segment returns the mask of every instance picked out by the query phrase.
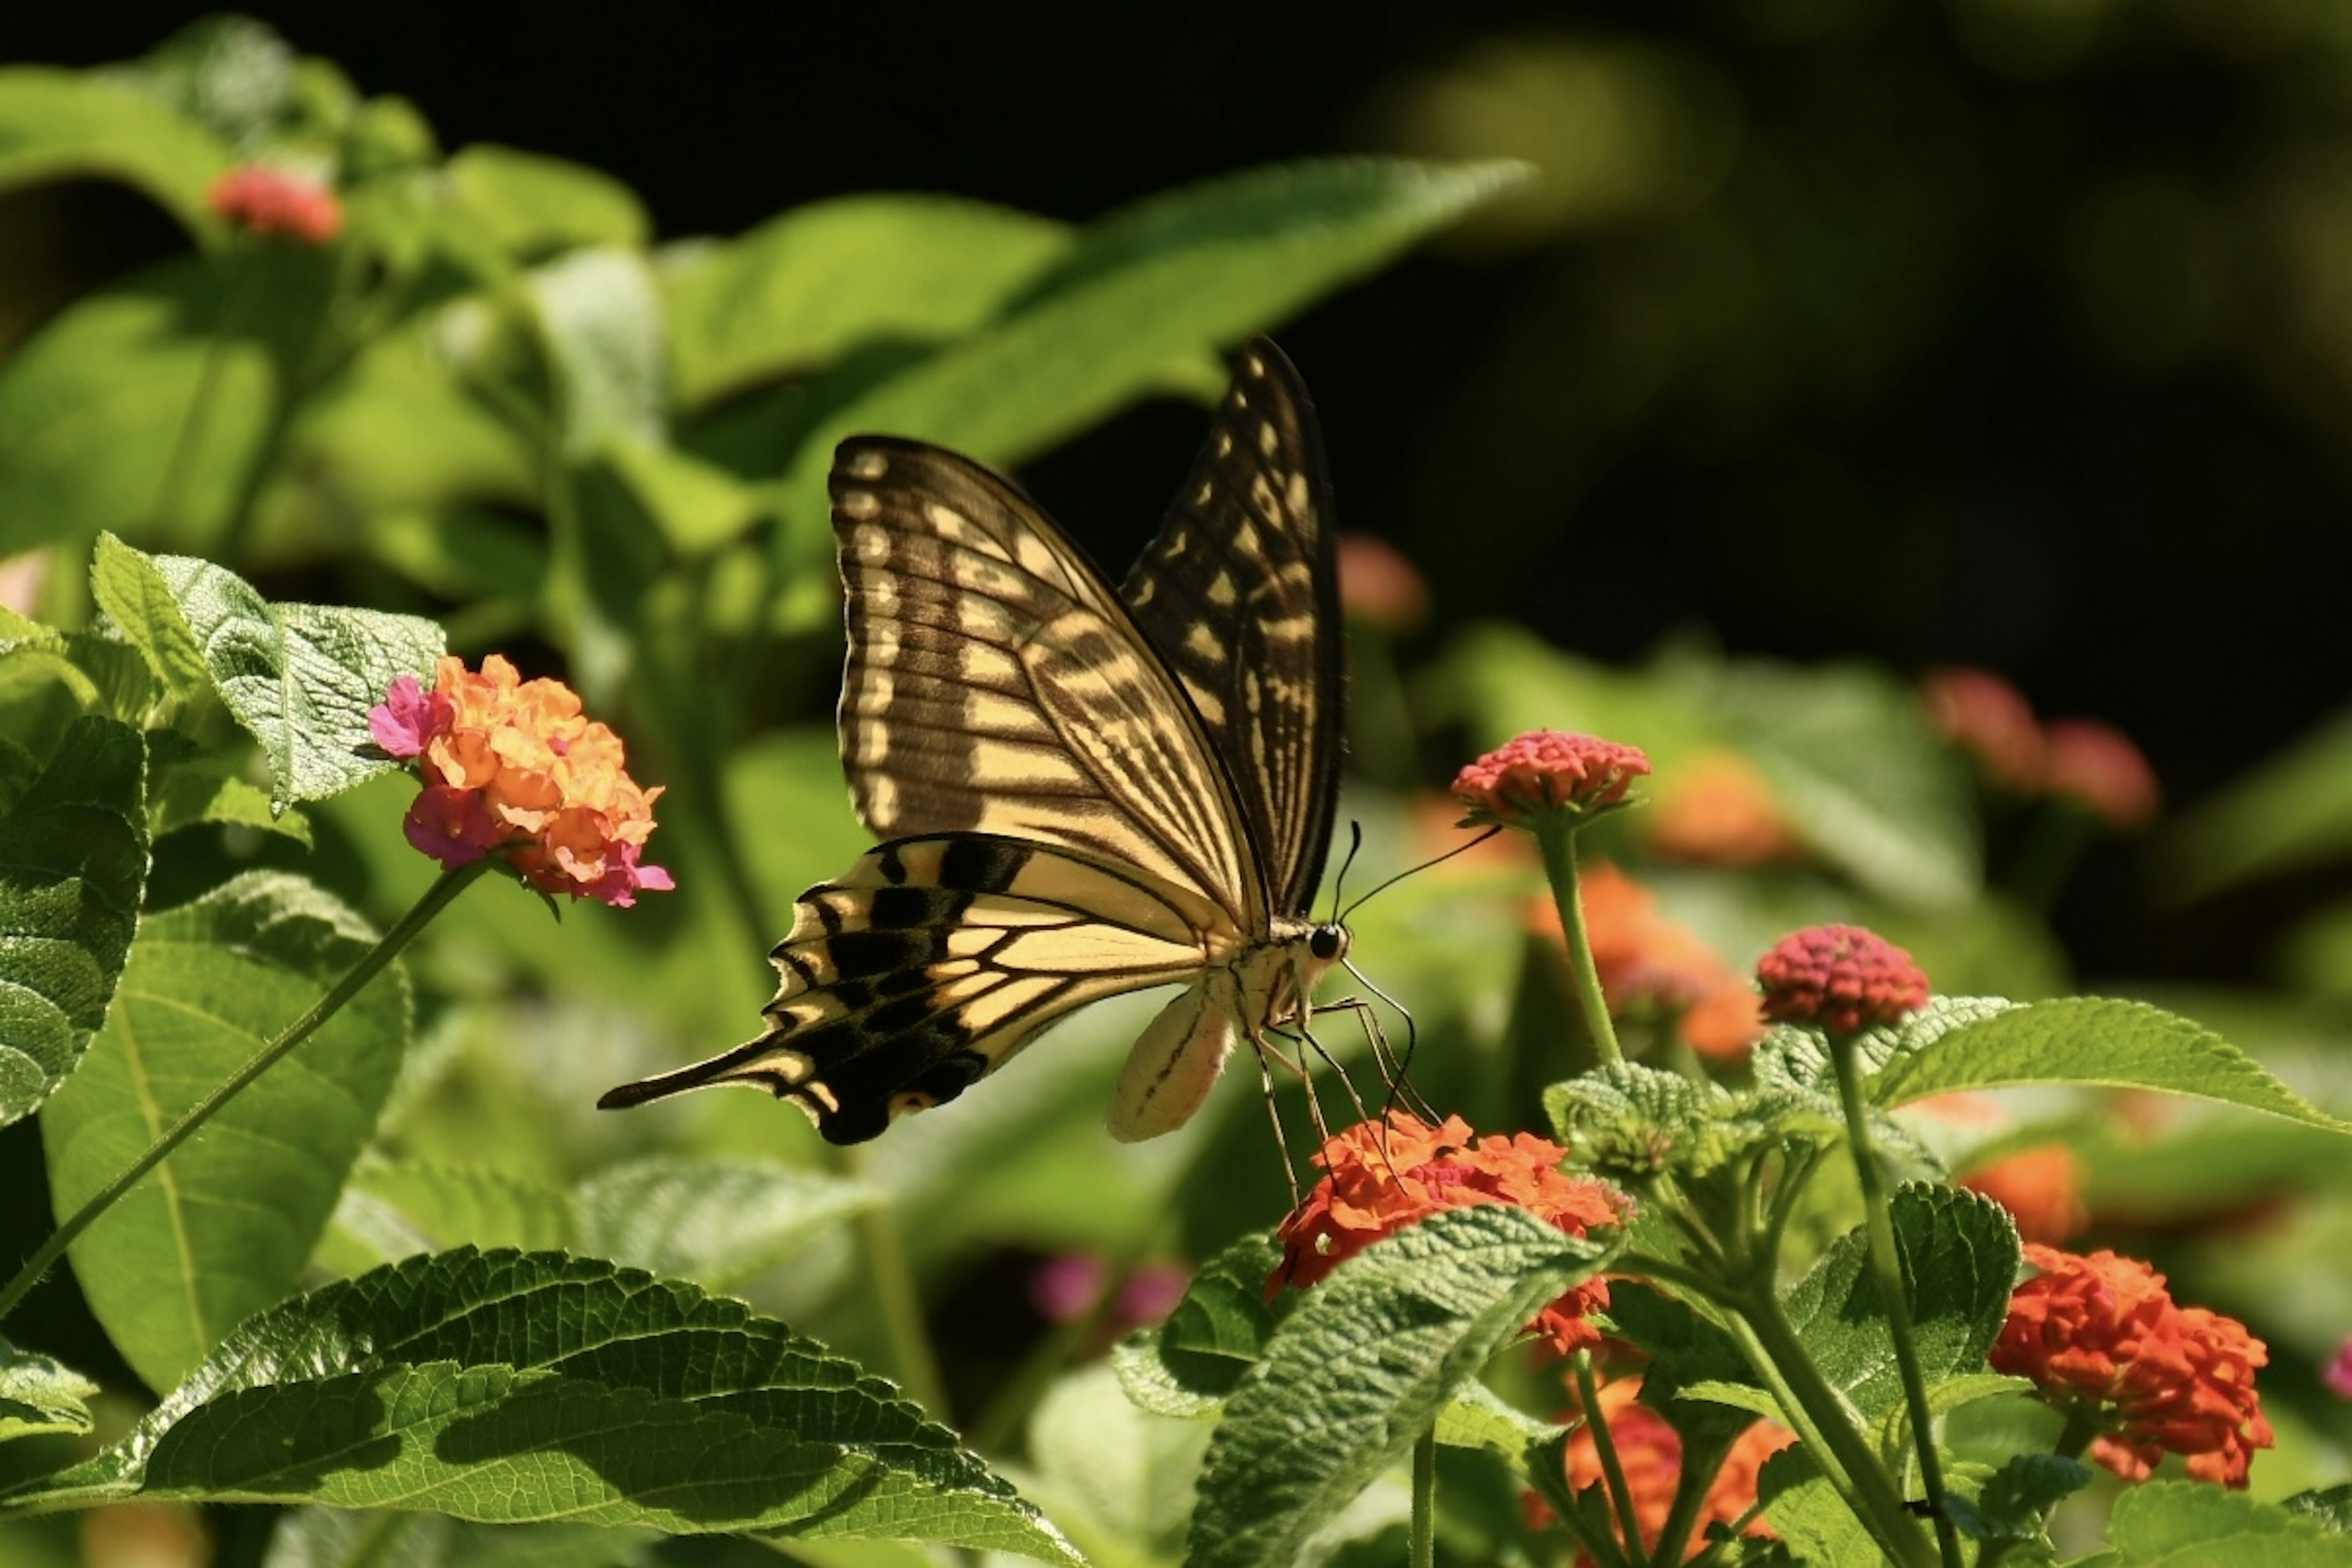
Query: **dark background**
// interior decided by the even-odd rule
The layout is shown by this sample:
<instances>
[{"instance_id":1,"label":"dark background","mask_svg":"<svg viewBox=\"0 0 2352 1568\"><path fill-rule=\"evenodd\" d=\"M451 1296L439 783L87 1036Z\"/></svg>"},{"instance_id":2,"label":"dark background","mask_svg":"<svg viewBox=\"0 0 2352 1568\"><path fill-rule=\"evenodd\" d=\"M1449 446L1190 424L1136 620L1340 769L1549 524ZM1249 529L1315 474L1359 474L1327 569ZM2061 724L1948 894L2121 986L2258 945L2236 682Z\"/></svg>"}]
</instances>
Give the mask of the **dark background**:
<instances>
[{"instance_id":1,"label":"dark background","mask_svg":"<svg viewBox=\"0 0 2352 1568\"><path fill-rule=\"evenodd\" d=\"M2329 714L2347 691L2347 416L2352 416L2352 30L2324 0L1696 0L1619 5L825 7L636 10L625 25L570 21L552 8L254 6L302 52L336 59L363 91L412 98L448 147L495 140L599 166L640 193L662 237L738 232L799 202L866 189L933 189L1080 220L1185 181L1297 155L1359 151L1533 157L1549 174L1517 208L1318 308L1278 332L1324 407L1344 524L1392 538L1423 567L1436 594L1428 647L1468 619L1514 616L1574 649L1624 659L1696 630L1738 652L1982 664L2016 679L2043 712L2109 720L2144 744L2175 804L2192 803ZM1138 409L1027 471L1047 504L1116 561L1189 458L1200 415L1172 402ZM2134 905L2128 848L2095 871L2067 934L2090 967L2233 967L2210 921L2158 928ZM0 24L0 57L81 66L142 53L198 10L116 5L16 7ZM96 269L173 239L131 217Z\"/></svg>"}]
</instances>

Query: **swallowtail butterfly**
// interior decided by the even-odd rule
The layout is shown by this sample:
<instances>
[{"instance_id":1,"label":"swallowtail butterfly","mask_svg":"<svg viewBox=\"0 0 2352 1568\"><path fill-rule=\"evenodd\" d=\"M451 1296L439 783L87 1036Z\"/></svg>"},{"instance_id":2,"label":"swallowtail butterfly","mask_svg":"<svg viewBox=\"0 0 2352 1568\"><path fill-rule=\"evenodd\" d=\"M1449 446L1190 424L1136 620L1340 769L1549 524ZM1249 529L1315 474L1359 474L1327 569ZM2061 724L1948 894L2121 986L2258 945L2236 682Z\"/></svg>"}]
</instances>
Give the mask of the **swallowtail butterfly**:
<instances>
[{"instance_id":1,"label":"swallowtail butterfly","mask_svg":"<svg viewBox=\"0 0 2352 1568\"><path fill-rule=\"evenodd\" d=\"M881 842L841 877L802 894L792 931L771 955L782 978L762 1036L708 1061L613 1089L600 1104L622 1108L706 1084L749 1084L798 1102L836 1144L872 1139L897 1115L952 1100L1061 1016L1098 997L1175 983L1185 986L1136 1042L1117 1090L1110 1130L1129 1141L1170 1131L1198 1110L1234 1043L1304 1024L1317 979L1346 952L1348 931L1309 918L1335 814L1341 712L1341 632L1328 482L1315 416L1295 369L1269 342L1250 343L1182 489L1142 557L1116 592L1029 497L1006 479L954 453L909 440L865 436L839 447L829 482L849 642L838 721L840 752L856 813Z\"/></svg>"}]
</instances>

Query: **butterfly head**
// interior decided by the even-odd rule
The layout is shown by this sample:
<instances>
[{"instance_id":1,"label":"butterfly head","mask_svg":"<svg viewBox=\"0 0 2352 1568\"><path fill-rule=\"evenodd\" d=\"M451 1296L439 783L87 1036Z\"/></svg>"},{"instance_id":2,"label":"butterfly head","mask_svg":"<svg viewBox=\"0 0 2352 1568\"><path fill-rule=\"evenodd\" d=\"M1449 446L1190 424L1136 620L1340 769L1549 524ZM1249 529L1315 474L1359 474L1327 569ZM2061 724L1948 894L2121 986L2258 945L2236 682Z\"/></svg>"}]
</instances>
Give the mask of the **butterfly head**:
<instances>
[{"instance_id":1,"label":"butterfly head","mask_svg":"<svg viewBox=\"0 0 2352 1568\"><path fill-rule=\"evenodd\" d=\"M1307 938L1309 954L1320 963L1328 964L1342 961L1349 950L1353 937L1348 928L1336 920L1315 926Z\"/></svg>"}]
</instances>

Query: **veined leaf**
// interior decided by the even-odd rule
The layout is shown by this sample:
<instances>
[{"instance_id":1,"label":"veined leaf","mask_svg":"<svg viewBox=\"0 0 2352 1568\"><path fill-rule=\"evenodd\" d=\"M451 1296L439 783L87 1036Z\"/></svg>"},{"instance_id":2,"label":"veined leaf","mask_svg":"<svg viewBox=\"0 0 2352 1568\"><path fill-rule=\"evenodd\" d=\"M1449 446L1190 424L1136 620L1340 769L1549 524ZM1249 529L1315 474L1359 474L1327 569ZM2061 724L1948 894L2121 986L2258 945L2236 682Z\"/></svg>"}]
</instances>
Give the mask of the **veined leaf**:
<instances>
[{"instance_id":1,"label":"veined leaf","mask_svg":"<svg viewBox=\"0 0 2352 1568\"><path fill-rule=\"evenodd\" d=\"M1079 1561L1057 1532L966 1449L885 1383L740 1303L594 1258L466 1249L389 1266L284 1303L247 1321L121 1443L42 1488L75 1499L142 1495L430 1510L480 1522L644 1524L677 1532L772 1531L782 1534L929 1540L1070 1563Z\"/></svg>"},{"instance_id":2,"label":"veined leaf","mask_svg":"<svg viewBox=\"0 0 2352 1568\"><path fill-rule=\"evenodd\" d=\"M0 191L45 181L98 176L121 180L152 198L200 239L224 232L205 204L210 183L231 165L227 148L205 129L145 95L91 73L18 65L0 71Z\"/></svg>"},{"instance_id":3,"label":"veined leaf","mask_svg":"<svg viewBox=\"0 0 2352 1568\"><path fill-rule=\"evenodd\" d=\"M71 1264L94 1312L131 1365L156 1388L169 1387L240 1321L293 1289L392 1083L408 1030L405 986L395 973L369 986L131 1191L72 1246ZM253 1057L367 952L374 936L355 915L303 879L278 873L253 873L144 922L103 1028L82 1068L49 1104L41 1122L56 1215L70 1215L189 1108Z\"/></svg>"},{"instance_id":4,"label":"veined leaf","mask_svg":"<svg viewBox=\"0 0 2352 1568\"><path fill-rule=\"evenodd\" d=\"M0 816L0 1126L26 1116L66 1081L105 1018L131 946L149 866L149 839L143 799L145 749L138 731L109 719L87 715L72 722L50 761Z\"/></svg>"},{"instance_id":5,"label":"veined leaf","mask_svg":"<svg viewBox=\"0 0 2352 1568\"><path fill-rule=\"evenodd\" d=\"M50 1357L20 1349L0 1338L0 1443L41 1433L83 1433L91 1430L92 1419L86 1401L100 1392L98 1384Z\"/></svg>"}]
</instances>

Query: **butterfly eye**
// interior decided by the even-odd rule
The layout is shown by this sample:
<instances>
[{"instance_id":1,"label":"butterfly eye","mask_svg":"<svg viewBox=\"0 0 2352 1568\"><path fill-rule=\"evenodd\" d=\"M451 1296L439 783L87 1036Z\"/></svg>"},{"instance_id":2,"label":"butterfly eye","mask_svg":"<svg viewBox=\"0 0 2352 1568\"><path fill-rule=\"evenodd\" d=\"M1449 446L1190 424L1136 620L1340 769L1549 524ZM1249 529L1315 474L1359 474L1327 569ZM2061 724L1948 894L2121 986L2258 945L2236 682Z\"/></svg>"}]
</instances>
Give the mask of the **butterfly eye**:
<instances>
[{"instance_id":1,"label":"butterfly eye","mask_svg":"<svg viewBox=\"0 0 2352 1568\"><path fill-rule=\"evenodd\" d=\"M1317 927L1310 934L1308 943L1310 952L1317 960L1327 963L1337 960L1347 947L1348 931L1336 922Z\"/></svg>"}]
</instances>

